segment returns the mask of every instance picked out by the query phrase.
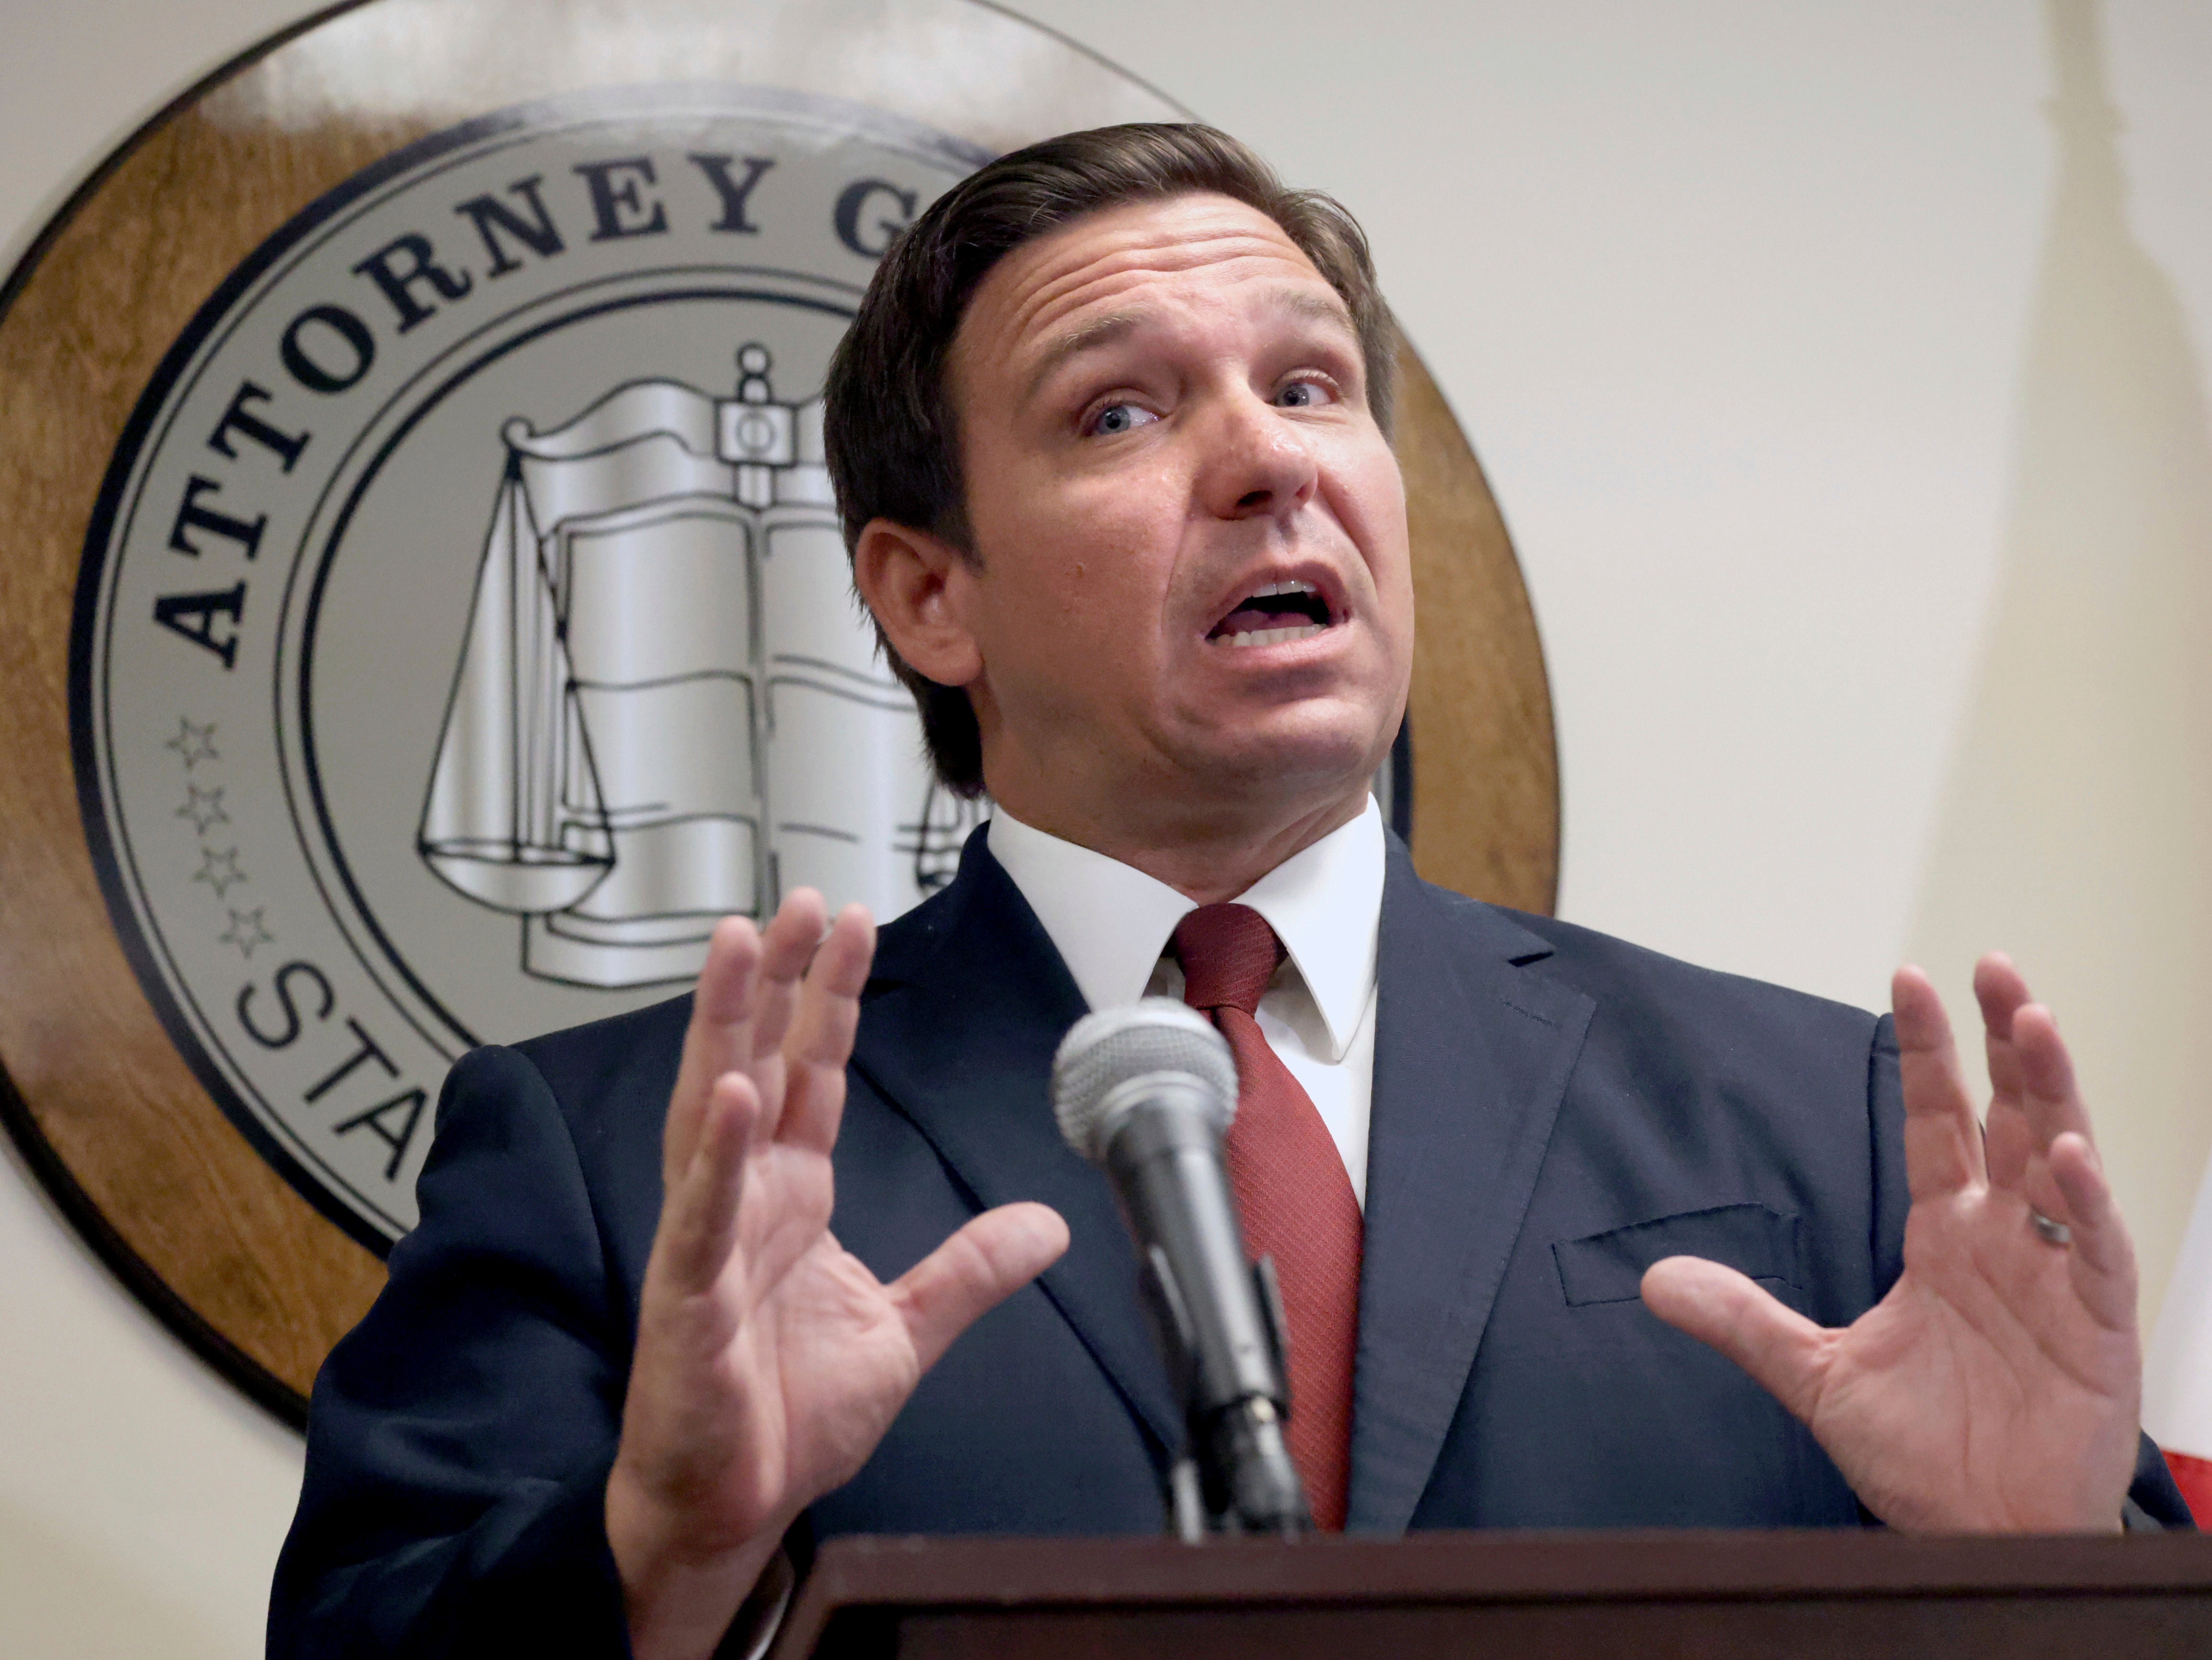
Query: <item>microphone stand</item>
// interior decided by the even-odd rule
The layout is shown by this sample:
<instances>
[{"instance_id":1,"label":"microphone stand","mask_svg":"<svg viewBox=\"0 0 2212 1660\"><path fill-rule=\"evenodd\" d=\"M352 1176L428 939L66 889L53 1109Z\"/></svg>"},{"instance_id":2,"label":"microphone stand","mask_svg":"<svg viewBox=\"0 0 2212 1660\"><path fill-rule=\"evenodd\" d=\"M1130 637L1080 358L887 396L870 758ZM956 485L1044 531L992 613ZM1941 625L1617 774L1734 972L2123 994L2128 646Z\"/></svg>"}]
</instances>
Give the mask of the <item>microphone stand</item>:
<instances>
[{"instance_id":1,"label":"microphone stand","mask_svg":"<svg viewBox=\"0 0 2212 1660\"><path fill-rule=\"evenodd\" d=\"M1297 1537L1310 1530L1311 1522L1303 1488L1282 1432L1289 1413L1287 1329L1272 1257L1252 1265L1255 1287L1280 1395L1254 1391L1218 1405L1205 1400L1197 1360L1197 1334L1164 1252L1156 1245L1146 1254L1142 1277L1144 1300L1169 1371L1183 1394L1186 1423L1184 1446L1166 1473L1168 1530L1186 1542L1196 1543L1213 1536L1247 1535Z\"/></svg>"}]
</instances>

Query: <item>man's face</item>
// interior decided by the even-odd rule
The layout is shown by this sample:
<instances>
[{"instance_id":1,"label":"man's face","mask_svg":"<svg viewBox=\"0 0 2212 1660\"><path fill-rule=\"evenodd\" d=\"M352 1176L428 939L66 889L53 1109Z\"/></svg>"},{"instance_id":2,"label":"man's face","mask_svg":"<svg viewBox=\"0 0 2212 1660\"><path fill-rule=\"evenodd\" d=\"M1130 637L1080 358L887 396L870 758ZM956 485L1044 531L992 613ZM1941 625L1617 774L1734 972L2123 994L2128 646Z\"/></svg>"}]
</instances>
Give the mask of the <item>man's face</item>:
<instances>
[{"instance_id":1,"label":"man's face","mask_svg":"<svg viewBox=\"0 0 2212 1660\"><path fill-rule=\"evenodd\" d=\"M976 694L989 788L1016 815L1050 822L1049 802L1104 810L1285 810L1358 799L1394 736L1408 686L1413 620L1401 477L1369 408L1360 346L1343 300L1278 226L1259 211L1220 196L1195 195L1098 212L1016 251L995 266L975 294L950 357L970 527L981 569L968 573L959 608L982 661Z\"/></svg>"}]
</instances>

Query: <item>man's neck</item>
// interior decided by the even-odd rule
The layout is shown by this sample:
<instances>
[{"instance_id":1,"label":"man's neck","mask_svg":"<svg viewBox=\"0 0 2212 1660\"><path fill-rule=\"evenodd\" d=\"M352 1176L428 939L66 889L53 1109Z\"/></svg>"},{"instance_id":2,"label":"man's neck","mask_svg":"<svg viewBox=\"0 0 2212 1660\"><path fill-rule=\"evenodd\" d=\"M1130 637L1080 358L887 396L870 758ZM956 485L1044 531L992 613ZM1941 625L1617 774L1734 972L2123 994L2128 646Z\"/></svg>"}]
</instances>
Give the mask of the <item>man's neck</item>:
<instances>
[{"instance_id":1,"label":"man's neck","mask_svg":"<svg viewBox=\"0 0 2212 1660\"><path fill-rule=\"evenodd\" d=\"M1364 779L1339 796L1283 815L1258 820L1227 814L1198 814L1142 824L1073 810L1066 803L1041 800L1002 801L1000 804L1025 825L1133 867L1200 905L1234 900L1274 869L1360 815L1370 792Z\"/></svg>"}]
</instances>

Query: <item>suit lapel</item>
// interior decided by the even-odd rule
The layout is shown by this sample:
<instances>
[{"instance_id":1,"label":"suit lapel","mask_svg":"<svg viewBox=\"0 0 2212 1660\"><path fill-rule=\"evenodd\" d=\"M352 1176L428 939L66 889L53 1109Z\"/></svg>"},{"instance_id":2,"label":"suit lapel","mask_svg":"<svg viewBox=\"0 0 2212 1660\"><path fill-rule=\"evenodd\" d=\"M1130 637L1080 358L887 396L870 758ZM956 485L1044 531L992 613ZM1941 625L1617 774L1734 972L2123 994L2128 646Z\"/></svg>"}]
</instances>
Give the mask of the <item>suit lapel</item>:
<instances>
[{"instance_id":1,"label":"suit lapel","mask_svg":"<svg viewBox=\"0 0 2212 1660\"><path fill-rule=\"evenodd\" d=\"M1549 946L1498 912L1419 882L1402 845L1392 838L1379 936L1377 1015L1348 1524L1352 1530L1401 1531L1410 1521L1467 1385L1471 1366L1529 1201L1565 1086L1595 1005L1586 996L1522 972L1522 965L1549 954Z\"/></svg>"},{"instance_id":2,"label":"suit lapel","mask_svg":"<svg viewBox=\"0 0 2212 1660\"><path fill-rule=\"evenodd\" d=\"M988 851L986 830L969 839L956 881L943 894L885 929L855 1042L853 1064L930 1142L976 1211L1027 1198L1055 1209L1070 1227L1071 1248L1040 1280L1042 1289L1075 1330L1162 1450L1180 1445L1182 1420L1138 1302L1136 1260L1105 1178L1065 1146L1049 1106L1049 1064L1060 1039L1087 1008L1057 951L1017 887Z\"/></svg>"}]
</instances>

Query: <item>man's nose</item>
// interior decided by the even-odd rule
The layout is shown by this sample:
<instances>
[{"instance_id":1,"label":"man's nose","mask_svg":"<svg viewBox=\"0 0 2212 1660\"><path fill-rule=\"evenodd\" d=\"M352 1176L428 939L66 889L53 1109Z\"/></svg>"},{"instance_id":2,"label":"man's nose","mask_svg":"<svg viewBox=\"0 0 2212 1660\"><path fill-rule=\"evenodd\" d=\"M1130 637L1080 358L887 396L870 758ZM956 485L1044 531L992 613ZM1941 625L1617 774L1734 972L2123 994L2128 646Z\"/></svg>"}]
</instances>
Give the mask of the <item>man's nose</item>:
<instances>
[{"instance_id":1,"label":"man's nose","mask_svg":"<svg viewBox=\"0 0 2212 1660\"><path fill-rule=\"evenodd\" d=\"M1317 485L1317 462L1305 435L1275 406L1251 393L1229 398L1216 414L1200 486L1204 506L1219 518L1286 517L1310 500Z\"/></svg>"}]
</instances>

